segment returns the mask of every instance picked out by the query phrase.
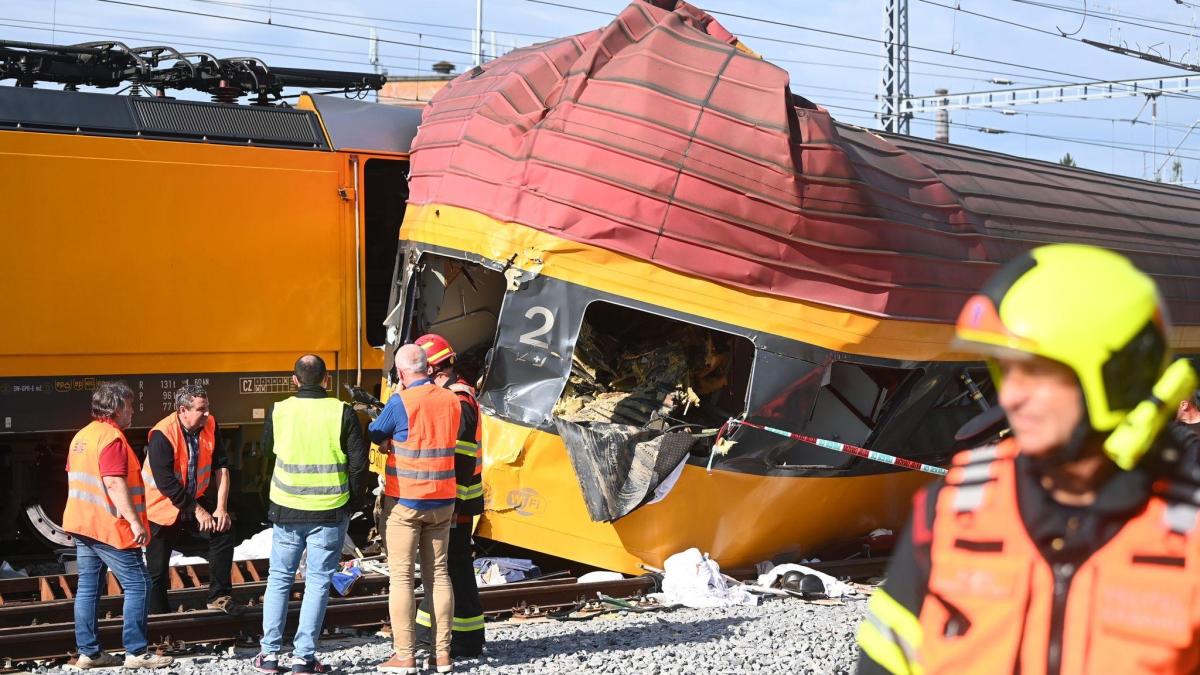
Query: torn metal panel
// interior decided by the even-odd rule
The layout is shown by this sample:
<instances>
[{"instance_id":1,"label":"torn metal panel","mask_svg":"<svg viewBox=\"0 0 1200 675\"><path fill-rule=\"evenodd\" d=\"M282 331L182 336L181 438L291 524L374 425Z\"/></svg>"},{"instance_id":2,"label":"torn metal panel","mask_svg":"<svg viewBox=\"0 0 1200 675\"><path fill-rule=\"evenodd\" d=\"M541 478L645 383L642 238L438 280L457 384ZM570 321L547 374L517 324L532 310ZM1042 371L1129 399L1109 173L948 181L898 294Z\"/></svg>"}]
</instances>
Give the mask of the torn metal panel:
<instances>
[{"instance_id":1,"label":"torn metal panel","mask_svg":"<svg viewBox=\"0 0 1200 675\"><path fill-rule=\"evenodd\" d=\"M571 353L579 332L584 311L590 299L588 289L537 275L520 283L517 290L509 290L505 296L481 402L502 417L533 426L548 425L551 411L563 388L571 368Z\"/></svg>"},{"instance_id":2,"label":"torn metal panel","mask_svg":"<svg viewBox=\"0 0 1200 675\"><path fill-rule=\"evenodd\" d=\"M555 426L566 447L591 519L597 522L612 522L628 514L651 498L657 488L684 460L702 439L687 433L664 433L632 426L607 423L579 424L555 418Z\"/></svg>"}]
</instances>

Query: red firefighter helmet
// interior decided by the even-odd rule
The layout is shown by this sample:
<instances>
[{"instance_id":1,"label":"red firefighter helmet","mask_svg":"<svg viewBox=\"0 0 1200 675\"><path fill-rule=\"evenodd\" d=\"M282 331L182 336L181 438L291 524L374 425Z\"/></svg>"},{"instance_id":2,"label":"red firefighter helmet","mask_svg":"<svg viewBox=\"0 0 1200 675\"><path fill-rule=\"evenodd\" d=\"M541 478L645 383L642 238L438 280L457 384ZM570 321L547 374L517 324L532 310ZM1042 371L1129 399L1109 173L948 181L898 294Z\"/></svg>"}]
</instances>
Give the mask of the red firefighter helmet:
<instances>
[{"instance_id":1,"label":"red firefighter helmet","mask_svg":"<svg viewBox=\"0 0 1200 675\"><path fill-rule=\"evenodd\" d=\"M417 338L415 342L425 352L428 362L432 366L437 366L455 357L456 355L449 342L441 336L436 334L430 333Z\"/></svg>"}]
</instances>

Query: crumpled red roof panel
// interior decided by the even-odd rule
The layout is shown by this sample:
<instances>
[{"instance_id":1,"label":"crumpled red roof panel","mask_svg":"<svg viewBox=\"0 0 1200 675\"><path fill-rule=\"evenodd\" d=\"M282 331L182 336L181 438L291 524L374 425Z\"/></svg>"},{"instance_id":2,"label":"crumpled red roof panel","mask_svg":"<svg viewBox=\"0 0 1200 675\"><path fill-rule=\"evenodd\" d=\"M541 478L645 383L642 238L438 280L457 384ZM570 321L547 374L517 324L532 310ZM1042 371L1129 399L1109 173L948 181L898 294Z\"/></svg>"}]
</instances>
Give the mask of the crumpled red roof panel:
<instances>
[{"instance_id":1,"label":"crumpled red roof panel","mask_svg":"<svg viewBox=\"0 0 1200 675\"><path fill-rule=\"evenodd\" d=\"M410 202L457 206L640 258L683 272L731 285L876 315L948 323L999 263L1032 246L1054 240L1093 243L1123 251L1158 278L1177 324L1200 324L1200 287L1195 276L1200 195L1186 190L907 137L883 135L836 123L825 111L790 93L787 72L736 47L736 40L710 16L684 2L636 0L605 28L512 52L454 79L429 104L412 150Z\"/></svg>"}]
</instances>

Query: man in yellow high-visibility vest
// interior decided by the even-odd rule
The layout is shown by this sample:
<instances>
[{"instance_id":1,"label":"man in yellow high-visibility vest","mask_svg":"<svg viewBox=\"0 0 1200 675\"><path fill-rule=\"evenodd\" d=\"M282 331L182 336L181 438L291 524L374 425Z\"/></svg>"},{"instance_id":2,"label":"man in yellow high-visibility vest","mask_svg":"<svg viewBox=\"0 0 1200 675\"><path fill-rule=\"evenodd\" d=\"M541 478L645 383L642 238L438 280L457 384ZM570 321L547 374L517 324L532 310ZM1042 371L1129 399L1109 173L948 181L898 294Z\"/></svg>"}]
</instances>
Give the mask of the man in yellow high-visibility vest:
<instances>
[{"instance_id":1,"label":"man in yellow high-visibility vest","mask_svg":"<svg viewBox=\"0 0 1200 675\"><path fill-rule=\"evenodd\" d=\"M326 393L329 377L323 359L311 354L300 357L294 366L293 383L299 388L294 396L275 405L264 426L264 447L276 457L270 492L269 518L274 525L269 577L263 604L263 638L253 666L261 672L278 672L290 591L302 556L307 549L305 588L296 636L293 641L292 673L323 673L329 670L315 658L316 640L321 631L332 575L336 571L351 511L360 504L366 483L367 453L360 425L351 407Z\"/></svg>"}]
</instances>

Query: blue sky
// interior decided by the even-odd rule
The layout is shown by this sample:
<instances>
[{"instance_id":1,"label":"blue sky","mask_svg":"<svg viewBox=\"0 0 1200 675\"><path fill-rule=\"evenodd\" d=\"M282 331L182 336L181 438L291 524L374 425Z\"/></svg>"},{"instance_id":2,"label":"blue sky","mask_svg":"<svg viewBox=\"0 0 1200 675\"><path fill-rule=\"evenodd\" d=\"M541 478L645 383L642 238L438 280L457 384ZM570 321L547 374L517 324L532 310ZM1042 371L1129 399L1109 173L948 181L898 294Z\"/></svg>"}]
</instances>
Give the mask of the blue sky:
<instances>
[{"instance_id":1,"label":"blue sky","mask_svg":"<svg viewBox=\"0 0 1200 675\"><path fill-rule=\"evenodd\" d=\"M131 45L167 44L184 50L205 50L218 56L255 55L272 65L369 71L367 37L372 26L377 30L382 63L392 74L411 75L428 70L433 61L449 60L463 67L471 63L471 29L475 21L475 0L441 0L437 2L359 0L128 0L129 5L95 0L0 0L0 38L65 43L117 38ZM1081 44L1079 37L1154 51L1178 61L1200 64L1200 1L1179 3L1174 0L1089 0L1085 18L1082 0L910 0L911 92L919 96L942 86L955 93L1078 81L1157 77L1187 73ZM1081 167L1147 178L1165 161L1164 177L1170 179L1168 152L1183 140L1178 153L1185 185L1200 180L1200 128L1185 138L1190 126L1200 118L1200 88L1193 94L1158 97L1156 125L1144 97L1016 107L1012 116L991 109L951 112L951 141L1023 156L1055 161L1069 151ZM716 0L699 4L751 47L791 73L793 91L829 108L832 115L846 122L874 128L882 65L883 0L829 0L825 2L742 0ZM484 30L489 53L493 36L497 51L600 27L627 3L621 0L553 0L588 11L525 0L484 0ZM932 115L922 115L911 125L913 135L932 137ZM246 22L164 10L153 7L240 18ZM342 36L297 30L286 25L346 34ZM1007 132L982 133L978 126ZM993 84L992 79L1011 81L1012 85Z\"/></svg>"}]
</instances>

